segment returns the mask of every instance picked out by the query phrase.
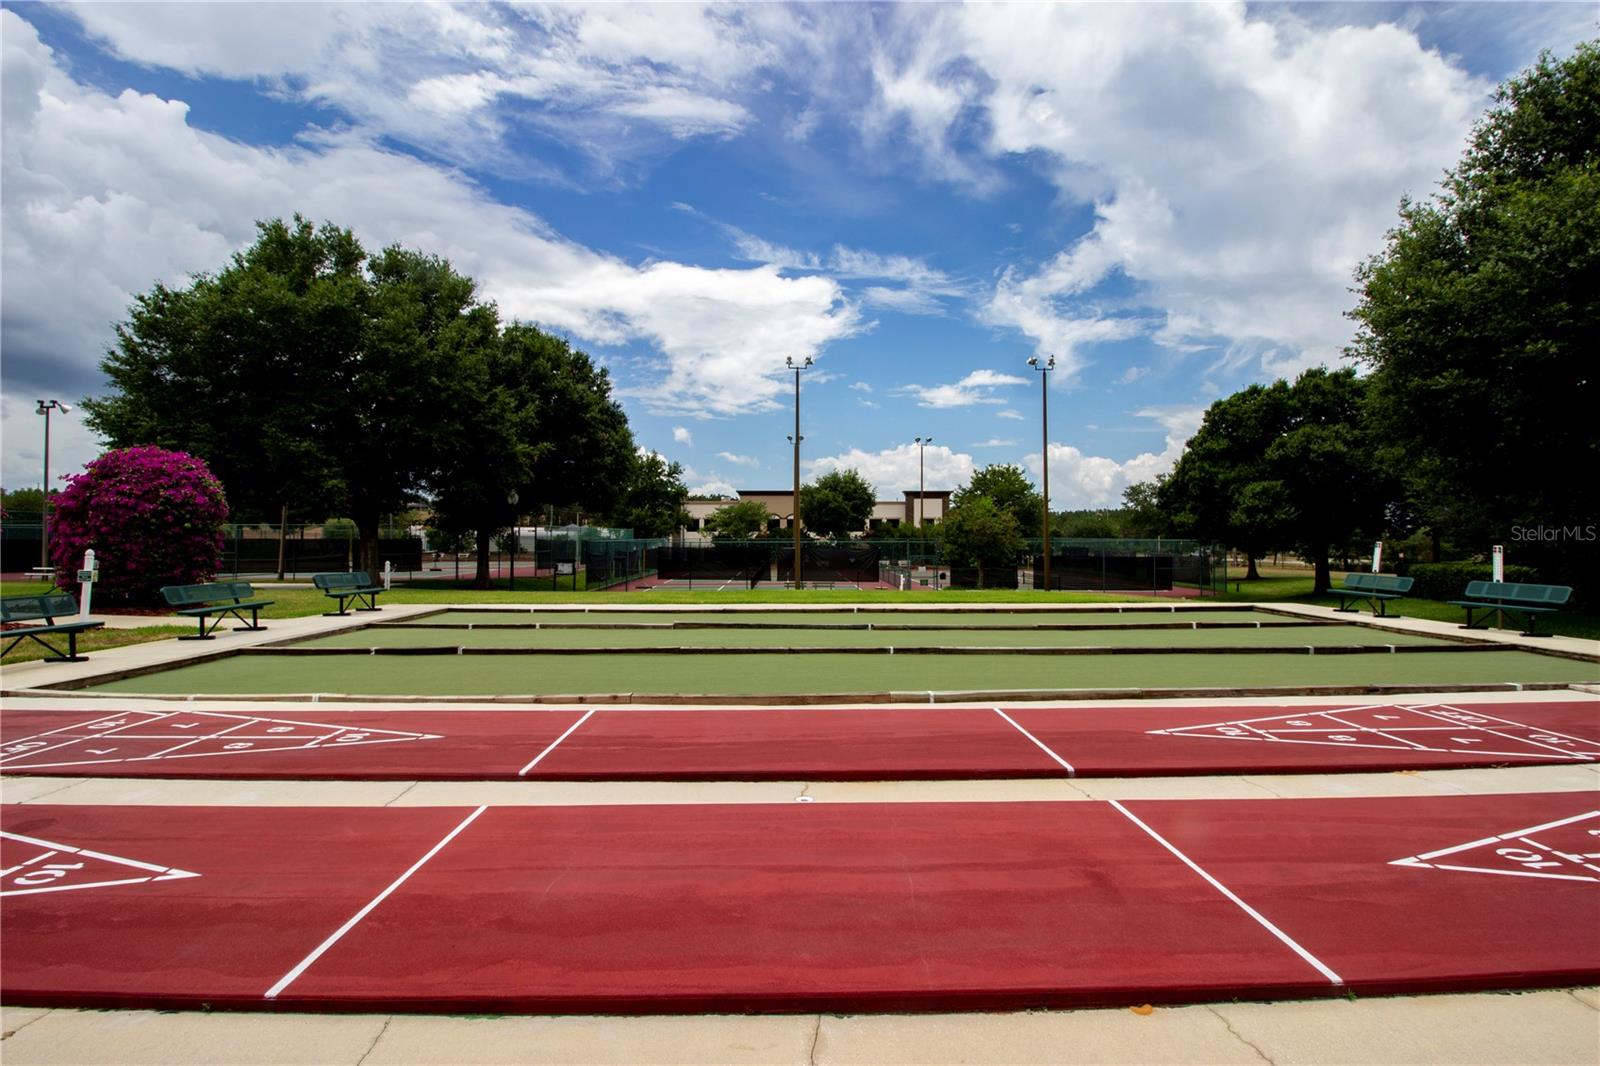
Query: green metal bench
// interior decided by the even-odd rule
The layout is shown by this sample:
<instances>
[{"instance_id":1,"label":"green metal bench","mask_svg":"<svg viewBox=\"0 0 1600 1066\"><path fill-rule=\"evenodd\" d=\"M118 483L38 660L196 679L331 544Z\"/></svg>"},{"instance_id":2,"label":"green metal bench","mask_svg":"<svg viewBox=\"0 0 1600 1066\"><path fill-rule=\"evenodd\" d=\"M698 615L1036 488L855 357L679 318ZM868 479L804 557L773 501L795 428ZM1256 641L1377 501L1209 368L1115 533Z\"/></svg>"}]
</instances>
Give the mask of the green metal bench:
<instances>
[{"instance_id":1,"label":"green metal bench","mask_svg":"<svg viewBox=\"0 0 1600 1066\"><path fill-rule=\"evenodd\" d=\"M1487 627L1488 618L1504 615L1521 616L1524 621L1523 635L1533 636L1550 635L1536 632L1537 615L1555 612L1570 600L1573 589L1567 586L1475 580L1468 583L1462 599L1448 602L1466 609L1466 628ZM1480 612L1480 621L1474 622L1474 612Z\"/></svg>"},{"instance_id":2,"label":"green metal bench","mask_svg":"<svg viewBox=\"0 0 1600 1066\"><path fill-rule=\"evenodd\" d=\"M1339 612L1357 613L1355 606L1346 607L1346 602L1356 603L1365 602L1369 604L1375 616L1392 617L1386 613L1386 602L1402 598L1410 591L1415 579L1411 577L1372 573L1350 573L1344 579L1342 589L1329 590L1340 599Z\"/></svg>"},{"instance_id":3,"label":"green metal bench","mask_svg":"<svg viewBox=\"0 0 1600 1066\"><path fill-rule=\"evenodd\" d=\"M58 592L39 595L28 595L0 598L0 622L41 622L26 628L0 632L11 639L0 652L0 656L8 654L22 641L31 639L54 654L42 661L53 662L82 662L88 657L76 655L76 637L78 633L103 626L104 622L79 619L79 604L71 594ZM42 634L62 634L67 638L68 648L65 652L42 638ZM57 618L67 619L58 623Z\"/></svg>"},{"instance_id":4,"label":"green metal bench","mask_svg":"<svg viewBox=\"0 0 1600 1066\"><path fill-rule=\"evenodd\" d=\"M373 582L367 571L315 573L312 582L328 596L338 599L338 611L326 612L324 616L342 616L348 614L345 605L347 600L358 604L365 602L367 606L357 606L358 611L377 611L382 609L376 606L376 596L387 590L380 584Z\"/></svg>"},{"instance_id":5,"label":"green metal bench","mask_svg":"<svg viewBox=\"0 0 1600 1066\"><path fill-rule=\"evenodd\" d=\"M211 635L229 615L247 624L235 627L235 631L260 630L267 628L259 624L259 609L271 605L274 601L253 599L255 594L250 585L244 582L218 582L205 584L165 586L160 590L169 606L180 608L176 614L198 618L199 631L198 635L178 638L182 640L201 639L213 639ZM208 628L207 618L215 617ZM250 611L249 620L241 612Z\"/></svg>"}]
</instances>

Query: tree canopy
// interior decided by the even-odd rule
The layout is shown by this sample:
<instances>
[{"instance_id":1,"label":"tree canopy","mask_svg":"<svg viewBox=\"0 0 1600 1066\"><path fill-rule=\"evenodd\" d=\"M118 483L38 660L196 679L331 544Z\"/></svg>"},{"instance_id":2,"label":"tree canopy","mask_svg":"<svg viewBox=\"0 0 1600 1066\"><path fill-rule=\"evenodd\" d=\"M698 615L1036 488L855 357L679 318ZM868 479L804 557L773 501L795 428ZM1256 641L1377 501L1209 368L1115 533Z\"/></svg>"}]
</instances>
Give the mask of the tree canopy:
<instances>
[{"instance_id":1,"label":"tree canopy","mask_svg":"<svg viewBox=\"0 0 1600 1066\"><path fill-rule=\"evenodd\" d=\"M1281 380L1267 386L1254 385L1213 404L1168 478L1156 489L1160 505L1180 534L1219 541L1244 550L1253 559L1277 547L1294 547L1316 566L1315 592L1326 592L1330 579L1329 553L1350 543L1359 534L1382 535L1388 509L1400 493L1395 479L1386 475L1364 414L1366 382L1349 369L1334 371L1313 367L1291 383Z\"/></svg>"},{"instance_id":2,"label":"tree canopy","mask_svg":"<svg viewBox=\"0 0 1600 1066\"><path fill-rule=\"evenodd\" d=\"M802 486L800 494L800 506L804 529L824 537L845 538L863 531L867 526L876 499L872 487L855 469L836 470L820 476L813 483Z\"/></svg>"},{"instance_id":3,"label":"tree canopy","mask_svg":"<svg viewBox=\"0 0 1600 1066\"><path fill-rule=\"evenodd\" d=\"M606 515L607 523L615 527L632 529L637 538L669 538L690 521L684 506L688 492L682 480L682 468L678 463L666 461L661 455L652 452L638 451L634 455L622 485L619 502Z\"/></svg>"},{"instance_id":4,"label":"tree canopy","mask_svg":"<svg viewBox=\"0 0 1600 1066\"><path fill-rule=\"evenodd\" d=\"M1600 345L1600 43L1590 41L1562 61L1548 55L1497 91L1496 104L1476 126L1468 148L1439 193L1424 203L1405 201L1384 249L1358 269L1357 337L1349 353L1371 370L1373 422L1402 464L1419 521L1441 534L1486 551L1490 543L1515 543L1522 528L1593 529L1598 501L1585 470L1600 469L1600 439L1592 414L1600 405L1594 353ZM1592 545L1574 537L1527 539L1514 551L1549 571L1543 577L1595 581L1600 571Z\"/></svg>"},{"instance_id":5,"label":"tree canopy","mask_svg":"<svg viewBox=\"0 0 1600 1066\"><path fill-rule=\"evenodd\" d=\"M515 515L558 505L611 514L626 506L634 527L676 528L683 498L675 469L647 470L639 464L625 414L612 397L608 372L565 341L520 322L502 328L495 307L478 299L475 283L438 256L392 246L370 258L350 231L296 218L259 222L257 240L216 274L199 275L184 289L159 285L136 298L102 364L112 387L106 396L85 401L88 423L114 447L147 443L203 456L228 491L236 515L249 519L277 518L280 512L349 515L361 531L363 566L375 570L378 522L426 493L435 499L435 527L473 535L480 552L479 578L486 583L492 533L510 525Z\"/></svg>"},{"instance_id":6,"label":"tree canopy","mask_svg":"<svg viewBox=\"0 0 1600 1066\"><path fill-rule=\"evenodd\" d=\"M200 454L228 490L235 513L260 517L277 513L282 506L321 514L341 505L345 477L337 442L319 432L356 413L341 410L339 401L362 350L371 287L364 273L365 253L351 233L328 225L318 229L297 215L292 226L279 220L258 224L258 240L216 275L202 274L183 290L157 284L150 292L136 296L127 322L116 326L116 343L101 363L112 389L105 397L84 400L86 422L114 447L148 444Z\"/></svg>"},{"instance_id":7,"label":"tree canopy","mask_svg":"<svg viewBox=\"0 0 1600 1066\"><path fill-rule=\"evenodd\" d=\"M1011 512L986 495L969 495L960 507L954 509L939 526L942 556L950 565L979 568L979 587L984 585L983 572L989 568L1013 568L1025 546L1024 536Z\"/></svg>"},{"instance_id":8,"label":"tree canopy","mask_svg":"<svg viewBox=\"0 0 1600 1066\"><path fill-rule=\"evenodd\" d=\"M766 506L759 501L754 499L735 502L715 510L706 518L706 529L710 531L715 539L749 539L765 530L770 516Z\"/></svg>"},{"instance_id":9,"label":"tree canopy","mask_svg":"<svg viewBox=\"0 0 1600 1066\"><path fill-rule=\"evenodd\" d=\"M951 499L952 510L957 510L978 496L988 498L1000 509L1011 515L1019 530L1039 530L1043 515L1043 498L1019 466L1011 464L993 464L973 473L969 482L956 490Z\"/></svg>"}]
</instances>

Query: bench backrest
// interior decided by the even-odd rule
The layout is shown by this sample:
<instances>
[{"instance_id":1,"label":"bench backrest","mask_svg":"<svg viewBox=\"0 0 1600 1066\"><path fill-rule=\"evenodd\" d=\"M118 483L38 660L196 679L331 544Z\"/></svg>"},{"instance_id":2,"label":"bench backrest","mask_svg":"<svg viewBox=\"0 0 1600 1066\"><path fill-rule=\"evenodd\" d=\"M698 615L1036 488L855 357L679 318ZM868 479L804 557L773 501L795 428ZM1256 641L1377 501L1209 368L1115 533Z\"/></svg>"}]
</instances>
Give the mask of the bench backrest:
<instances>
[{"instance_id":1,"label":"bench backrest","mask_svg":"<svg viewBox=\"0 0 1600 1066\"><path fill-rule=\"evenodd\" d=\"M47 624L54 624L56 618L75 616L79 613L79 605L71 594L59 593L6 597L0 600L0 622L44 620Z\"/></svg>"},{"instance_id":2,"label":"bench backrest","mask_svg":"<svg viewBox=\"0 0 1600 1066\"><path fill-rule=\"evenodd\" d=\"M316 587L325 591L337 589L372 587L373 583L368 573L363 571L336 572L313 574L313 582Z\"/></svg>"},{"instance_id":3,"label":"bench backrest","mask_svg":"<svg viewBox=\"0 0 1600 1066\"><path fill-rule=\"evenodd\" d=\"M1572 587L1566 586L1474 580L1469 583L1464 594L1466 598L1526 605L1555 607L1567 604L1572 594Z\"/></svg>"},{"instance_id":4,"label":"bench backrest","mask_svg":"<svg viewBox=\"0 0 1600 1066\"><path fill-rule=\"evenodd\" d=\"M193 606L226 601L242 601L250 599L255 595L247 582L218 582L205 584L164 586L160 591L168 604L175 607Z\"/></svg>"},{"instance_id":5,"label":"bench backrest","mask_svg":"<svg viewBox=\"0 0 1600 1066\"><path fill-rule=\"evenodd\" d=\"M1344 588L1349 591L1376 592L1402 594L1409 592L1415 580L1413 577L1365 572L1347 574L1344 580Z\"/></svg>"}]
</instances>

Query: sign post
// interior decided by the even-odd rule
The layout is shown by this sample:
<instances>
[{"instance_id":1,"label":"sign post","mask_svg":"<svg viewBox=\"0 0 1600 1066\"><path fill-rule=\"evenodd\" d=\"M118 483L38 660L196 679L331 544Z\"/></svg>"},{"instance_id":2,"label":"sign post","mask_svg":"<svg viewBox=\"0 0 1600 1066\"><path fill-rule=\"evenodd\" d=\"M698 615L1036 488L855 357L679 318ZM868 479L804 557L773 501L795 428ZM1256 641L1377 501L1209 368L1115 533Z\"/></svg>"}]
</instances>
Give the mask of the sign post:
<instances>
[{"instance_id":1,"label":"sign post","mask_svg":"<svg viewBox=\"0 0 1600 1066\"><path fill-rule=\"evenodd\" d=\"M1380 573L1383 550L1383 543L1380 539L1374 542L1372 555L1371 568L1371 572L1375 574Z\"/></svg>"},{"instance_id":2,"label":"sign post","mask_svg":"<svg viewBox=\"0 0 1600 1066\"><path fill-rule=\"evenodd\" d=\"M87 620L90 615L93 585L97 577L97 564L94 549L89 549L85 551L82 567L77 576L82 588L80 599L80 619Z\"/></svg>"}]
</instances>

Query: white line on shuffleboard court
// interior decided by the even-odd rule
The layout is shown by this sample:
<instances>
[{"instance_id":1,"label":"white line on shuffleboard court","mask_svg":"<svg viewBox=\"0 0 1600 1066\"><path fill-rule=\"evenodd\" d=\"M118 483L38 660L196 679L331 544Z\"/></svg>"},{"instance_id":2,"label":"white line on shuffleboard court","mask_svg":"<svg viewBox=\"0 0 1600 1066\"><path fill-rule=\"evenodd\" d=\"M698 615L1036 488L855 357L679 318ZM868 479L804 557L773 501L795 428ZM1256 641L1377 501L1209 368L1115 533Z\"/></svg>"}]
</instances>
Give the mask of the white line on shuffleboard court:
<instances>
[{"instance_id":1,"label":"white line on shuffleboard court","mask_svg":"<svg viewBox=\"0 0 1600 1066\"><path fill-rule=\"evenodd\" d=\"M1245 912L1259 924L1322 974L1334 985L1341 987L1344 983L1341 977L1182 852L1124 806L1120 801L1111 800L1111 805Z\"/></svg>"},{"instance_id":2,"label":"white line on shuffleboard court","mask_svg":"<svg viewBox=\"0 0 1600 1066\"><path fill-rule=\"evenodd\" d=\"M998 707L991 708L1006 721L1060 765L1064 768L1069 776L1075 776L1075 768L1013 719Z\"/></svg>"},{"instance_id":3,"label":"white line on shuffleboard court","mask_svg":"<svg viewBox=\"0 0 1600 1066\"><path fill-rule=\"evenodd\" d=\"M362 920L486 810L488 805L480 805L406 871L347 921L267 991L264 998L269 1000L274 999L310 966Z\"/></svg>"},{"instance_id":4,"label":"white line on shuffleboard court","mask_svg":"<svg viewBox=\"0 0 1600 1066\"><path fill-rule=\"evenodd\" d=\"M519 771L518 776L524 776L536 766L559 745L593 715L598 708L591 708L577 721L548 746L537 756Z\"/></svg>"}]
</instances>

